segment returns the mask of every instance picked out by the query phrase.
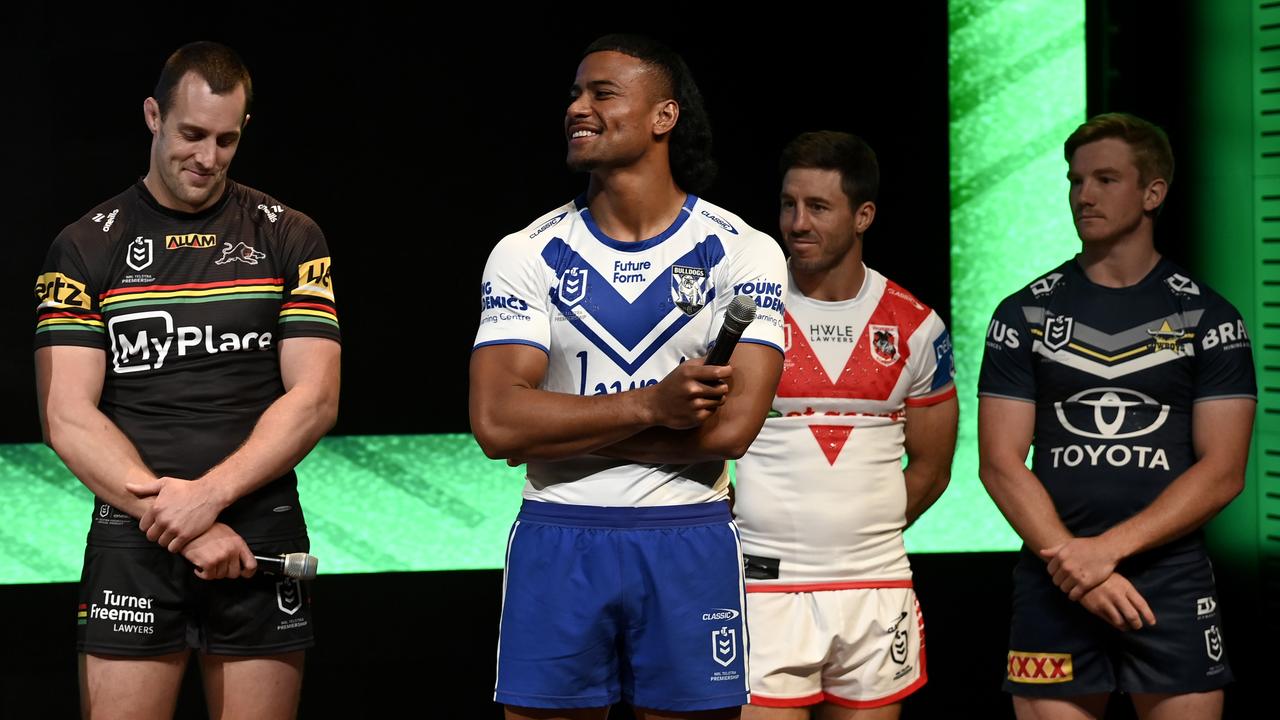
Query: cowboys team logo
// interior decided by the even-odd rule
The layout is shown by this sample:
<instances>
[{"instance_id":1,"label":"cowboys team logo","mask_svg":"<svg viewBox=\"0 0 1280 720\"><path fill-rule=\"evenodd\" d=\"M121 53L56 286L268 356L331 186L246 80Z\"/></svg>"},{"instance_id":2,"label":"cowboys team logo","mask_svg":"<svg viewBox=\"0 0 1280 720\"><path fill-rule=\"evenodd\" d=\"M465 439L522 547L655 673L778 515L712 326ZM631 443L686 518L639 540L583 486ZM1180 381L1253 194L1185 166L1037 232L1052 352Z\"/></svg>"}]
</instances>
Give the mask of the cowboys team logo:
<instances>
[{"instance_id":1,"label":"cowboys team logo","mask_svg":"<svg viewBox=\"0 0 1280 720\"><path fill-rule=\"evenodd\" d=\"M1207 656L1216 662L1222 658L1223 650L1223 646L1219 628L1213 624L1210 628L1204 631Z\"/></svg>"},{"instance_id":2,"label":"cowboys team logo","mask_svg":"<svg viewBox=\"0 0 1280 720\"><path fill-rule=\"evenodd\" d=\"M298 581L293 578L286 578L280 582L276 582L278 608L283 612L289 615L294 615L302 608L301 590Z\"/></svg>"},{"instance_id":3,"label":"cowboys team logo","mask_svg":"<svg viewBox=\"0 0 1280 720\"><path fill-rule=\"evenodd\" d=\"M153 243L152 239L137 236L134 241L131 242L126 251L126 264L136 271L141 271L151 265L153 261Z\"/></svg>"},{"instance_id":4,"label":"cowboys team logo","mask_svg":"<svg viewBox=\"0 0 1280 720\"><path fill-rule=\"evenodd\" d=\"M870 324L868 328L870 343L870 354L875 361L886 366L892 366L900 357L898 348L899 330L897 326L880 325Z\"/></svg>"},{"instance_id":5,"label":"cowboys team logo","mask_svg":"<svg viewBox=\"0 0 1280 720\"><path fill-rule=\"evenodd\" d=\"M567 270L561 275L558 292L560 301L566 306L572 306L584 299L589 270L574 267Z\"/></svg>"},{"instance_id":6,"label":"cowboys team logo","mask_svg":"<svg viewBox=\"0 0 1280 720\"><path fill-rule=\"evenodd\" d=\"M1153 351L1158 352L1164 350L1172 351L1180 355L1184 353L1182 341L1192 339L1192 334L1173 328L1168 321L1164 320L1160 328L1155 330L1149 329L1145 332L1153 339Z\"/></svg>"},{"instance_id":7,"label":"cowboys team logo","mask_svg":"<svg viewBox=\"0 0 1280 720\"><path fill-rule=\"evenodd\" d=\"M706 288L707 270L700 267L692 267L673 265L671 269L672 298L677 307L688 316L692 317L697 314L706 303L707 287Z\"/></svg>"},{"instance_id":8,"label":"cowboys team logo","mask_svg":"<svg viewBox=\"0 0 1280 720\"><path fill-rule=\"evenodd\" d=\"M1072 317L1065 316L1056 316L1045 320L1043 343L1050 351L1057 351L1067 346L1070 341L1074 322Z\"/></svg>"},{"instance_id":9,"label":"cowboys team logo","mask_svg":"<svg viewBox=\"0 0 1280 720\"><path fill-rule=\"evenodd\" d=\"M719 665L727 667L736 660L736 629L722 627L717 631L711 631L713 659Z\"/></svg>"}]
</instances>

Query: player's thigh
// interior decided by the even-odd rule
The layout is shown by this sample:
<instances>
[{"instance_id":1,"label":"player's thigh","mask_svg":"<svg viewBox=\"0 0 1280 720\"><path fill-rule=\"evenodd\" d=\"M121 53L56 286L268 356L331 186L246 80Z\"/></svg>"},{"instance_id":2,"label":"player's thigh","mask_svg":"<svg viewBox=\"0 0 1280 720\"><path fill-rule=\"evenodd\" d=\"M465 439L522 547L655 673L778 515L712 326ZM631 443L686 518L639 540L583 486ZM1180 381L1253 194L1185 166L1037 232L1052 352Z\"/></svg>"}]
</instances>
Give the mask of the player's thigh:
<instances>
[{"instance_id":1,"label":"player's thigh","mask_svg":"<svg viewBox=\"0 0 1280 720\"><path fill-rule=\"evenodd\" d=\"M609 713L609 707L566 709L553 709L518 707L508 705L504 707L506 720L606 720Z\"/></svg>"},{"instance_id":2,"label":"player's thigh","mask_svg":"<svg viewBox=\"0 0 1280 720\"><path fill-rule=\"evenodd\" d=\"M207 655L201 657L201 666L210 718L250 718L265 720L282 720L296 717L303 675L304 651L296 651L279 655L255 657Z\"/></svg>"},{"instance_id":3,"label":"player's thigh","mask_svg":"<svg viewBox=\"0 0 1280 720\"><path fill-rule=\"evenodd\" d=\"M741 707L733 707L704 710L660 710L637 707L633 709L637 720L738 720L741 716Z\"/></svg>"},{"instance_id":4,"label":"player's thigh","mask_svg":"<svg viewBox=\"0 0 1280 720\"><path fill-rule=\"evenodd\" d=\"M1038 698L1014 696L1013 704L1017 720L1094 720L1104 716L1109 694L1097 693L1066 698Z\"/></svg>"},{"instance_id":5,"label":"player's thigh","mask_svg":"<svg viewBox=\"0 0 1280 720\"><path fill-rule=\"evenodd\" d=\"M1224 694L1222 690L1180 694L1175 695L1139 693L1131 696L1139 718L1143 720L1219 720L1223 715Z\"/></svg>"},{"instance_id":6,"label":"player's thigh","mask_svg":"<svg viewBox=\"0 0 1280 720\"><path fill-rule=\"evenodd\" d=\"M748 705L742 707L741 720L810 720L810 707L766 707L758 705Z\"/></svg>"},{"instance_id":7,"label":"player's thigh","mask_svg":"<svg viewBox=\"0 0 1280 720\"><path fill-rule=\"evenodd\" d=\"M898 720L901 714L901 703L894 703L872 708L850 708L831 703L824 703L815 709L814 720Z\"/></svg>"},{"instance_id":8,"label":"player's thigh","mask_svg":"<svg viewBox=\"0 0 1280 720\"><path fill-rule=\"evenodd\" d=\"M167 719L173 716L189 653L188 649L177 652L150 657L133 657L79 654L80 703L82 716L94 720L134 720Z\"/></svg>"}]
</instances>

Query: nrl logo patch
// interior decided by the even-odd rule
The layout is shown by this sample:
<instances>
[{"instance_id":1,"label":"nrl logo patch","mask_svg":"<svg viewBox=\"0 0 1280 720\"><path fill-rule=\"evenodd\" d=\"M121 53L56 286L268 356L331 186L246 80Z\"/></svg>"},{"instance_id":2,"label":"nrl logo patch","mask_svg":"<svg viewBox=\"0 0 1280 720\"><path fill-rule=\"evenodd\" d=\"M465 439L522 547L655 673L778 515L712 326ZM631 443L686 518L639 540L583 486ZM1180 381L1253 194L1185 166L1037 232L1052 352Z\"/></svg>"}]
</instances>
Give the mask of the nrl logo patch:
<instances>
[{"instance_id":1,"label":"nrl logo patch","mask_svg":"<svg viewBox=\"0 0 1280 720\"><path fill-rule=\"evenodd\" d=\"M716 631L711 632L713 659L719 665L727 667L736 659L736 629L723 627Z\"/></svg>"},{"instance_id":2,"label":"nrl logo patch","mask_svg":"<svg viewBox=\"0 0 1280 720\"><path fill-rule=\"evenodd\" d=\"M1049 350L1056 351L1066 347L1071 339L1074 321L1072 317L1062 316L1055 316L1046 320L1044 327L1044 336L1043 343Z\"/></svg>"},{"instance_id":3,"label":"nrl logo patch","mask_svg":"<svg viewBox=\"0 0 1280 720\"><path fill-rule=\"evenodd\" d=\"M302 599L299 584L295 578L287 578L284 580L276 583L277 593L277 606L283 612L290 615L296 614L302 608Z\"/></svg>"},{"instance_id":4,"label":"nrl logo patch","mask_svg":"<svg viewBox=\"0 0 1280 720\"><path fill-rule=\"evenodd\" d=\"M672 299L676 306L686 315L691 317L697 314L706 304L707 286L707 272L706 268L673 265L671 269L671 279Z\"/></svg>"},{"instance_id":5,"label":"nrl logo patch","mask_svg":"<svg viewBox=\"0 0 1280 720\"><path fill-rule=\"evenodd\" d=\"M141 271L151 265L153 261L153 243L152 239L137 236L130 244L126 250L126 264L136 271Z\"/></svg>"},{"instance_id":6,"label":"nrl logo patch","mask_svg":"<svg viewBox=\"0 0 1280 720\"><path fill-rule=\"evenodd\" d=\"M899 330L897 326L877 325L868 325L868 330L870 341L870 354L875 361L886 366L892 366L900 357L898 348Z\"/></svg>"},{"instance_id":7,"label":"nrl logo patch","mask_svg":"<svg viewBox=\"0 0 1280 720\"><path fill-rule=\"evenodd\" d=\"M589 270L574 267L567 270L561 275L558 291L560 301L567 306L573 306L582 300L585 295Z\"/></svg>"}]
</instances>

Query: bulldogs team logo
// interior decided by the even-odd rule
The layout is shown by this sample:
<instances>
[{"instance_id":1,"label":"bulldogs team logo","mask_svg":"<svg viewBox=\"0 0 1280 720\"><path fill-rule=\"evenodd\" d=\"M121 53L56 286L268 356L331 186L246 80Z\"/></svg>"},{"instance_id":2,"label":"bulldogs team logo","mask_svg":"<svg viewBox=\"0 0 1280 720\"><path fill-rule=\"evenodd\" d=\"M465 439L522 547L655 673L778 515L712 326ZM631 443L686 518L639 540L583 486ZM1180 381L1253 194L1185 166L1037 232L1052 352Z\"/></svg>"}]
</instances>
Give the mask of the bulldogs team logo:
<instances>
[{"instance_id":1,"label":"bulldogs team logo","mask_svg":"<svg viewBox=\"0 0 1280 720\"><path fill-rule=\"evenodd\" d=\"M719 630L711 632L713 659L719 665L727 667L736 660L736 629L730 629L722 626Z\"/></svg>"},{"instance_id":2,"label":"bulldogs team logo","mask_svg":"<svg viewBox=\"0 0 1280 720\"><path fill-rule=\"evenodd\" d=\"M151 239L138 236L131 242L126 251L126 264L135 271L141 271L151 265L153 261L153 242Z\"/></svg>"},{"instance_id":3,"label":"bulldogs team logo","mask_svg":"<svg viewBox=\"0 0 1280 720\"><path fill-rule=\"evenodd\" d=\"M294 615L302 608L301 590L298 581L293 578L286 578L276 583L278 608L283 612L289 615Z\"/></svg>"},{"instance_id":4,"label":"bulldogs team logo","mask_svg":"<svg viewBox=\"0 0 1280 720\"><path fill-rule=\"evenodd\" d=\"M900 356L898 347L899 331L898 326L876 325L872 324L867 327L870 338L870 352L873 359L882 365L890 366L897 362Z\"/></svg>"},{"instance_id":5,"label":"bulldogs team logo","mask_svg":"<svg viewBox=\"0 0 1280 720\"><path fill-rule=\"evenodd\" d=\"M265 257L265 253L261 252L242 242L238 242L234 246L230 243L224 243L221 256L214 264L221 265L237 261L252 265L257 265L259 261Z\"/></svg>"},{"instance_id":6,"label":"bulldogs team logo","mask_svg":"<svg viewBox=\"0 0 1280 720\"><path fill-rule=\"evenodd\" d=\"M582 300L585 295L589 271L575 267L567 270L561 275L558 292L561 302L568 306L573 306Z\"/></svg>"},{"instance_id":7,"label":"bulldogs team logo","mask_svg":"<svg viewBox=\"0 0 1280 720\"><path fill-rule=\"evenodd\" d=\"M1044 327L1044 336L1043 343L1049 350L1056 351L1066 347L1071 339L1074 321L1070 316L1055 316L1046 320Z\"/></svg>"},{"instance_id":8,"label":"bulldogs team logo","mask_svg":"<svg viewBox=\"0 0 1280 720\"><path fill-rule=\"evenodd\" d=\"M673 265L671 269L672 297L674 303L686 315L691 317L697 314L706 304L707 286L707 270L700 267L692 267Z\"/></svg>"}]
</instances>

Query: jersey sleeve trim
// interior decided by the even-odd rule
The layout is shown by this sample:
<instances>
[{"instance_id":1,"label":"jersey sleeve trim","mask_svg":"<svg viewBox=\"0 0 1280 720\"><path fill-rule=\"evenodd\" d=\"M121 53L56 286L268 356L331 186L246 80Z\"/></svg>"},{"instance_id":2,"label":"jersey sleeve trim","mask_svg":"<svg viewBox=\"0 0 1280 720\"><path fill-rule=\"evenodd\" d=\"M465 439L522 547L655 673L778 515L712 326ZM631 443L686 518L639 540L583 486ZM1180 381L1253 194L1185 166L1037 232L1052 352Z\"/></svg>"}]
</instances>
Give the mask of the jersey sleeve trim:
<instances>
[{"instance_id":1,"label":"jersey sleeve trim","mask_svg":"<svg viewBox=\"0 0 1280 720\"><path fill-rule=\"evenodd\" d=\"M482 347L497 345L526 345L540 350L549 356L550 353L548 348L538 343L532 341L521 339L499 339L497 340L492 340L479 343L473 346L473 351Z\"/></svg>"},{"instance_id":2,"label":"jersey sleeve trim","mask_svg":"<svg viewBox=\"0 0 1280 720\"><path fill-rule=\"evenodd\" d=\"M785 356L785 353L781 347L774 343L759 339L747 338L743 338L738 342L743 343L747 343L763 345L774 349Z\"/></svg>"},{"instance_id":3,"label":"jersey sleeve trim","mask_svg":"<svg viewBox=\"0 0 1280 720\"><path fill-rule=\"evenodd\" d=\"M1256 394L1242 393L1229 393L1225 394L1210 395L1199 397L1193 399L1193 404L1207 401L1229 399L1244 399L1257 400Z\"/></svg>"},{"instance_id":4,"label":"jersey sleeve trim","mask_svg":"<svg viewBox=\"0 0 1280 720\"><path fill-rule=\"evenodd\" d=\"M956 397L957 393L955 386L953 385L943 392L937 394L920 397L907 397L904 402L907 407L925 407L938 404L950 399Z\"/></svg>"},{"instance_id":5,"label":"jersey sleeve trim","mask_svg":"<svg viewBox=\"0 0 1280 720\"><path fill-rule=\"evenodd\" d=\"M1028 397L1011 395L986 391L980 391L976 394L980 397L989 397L1027 402L1034 404L1036 401L1034 397Z\"/></svg>"}]
</instances>

